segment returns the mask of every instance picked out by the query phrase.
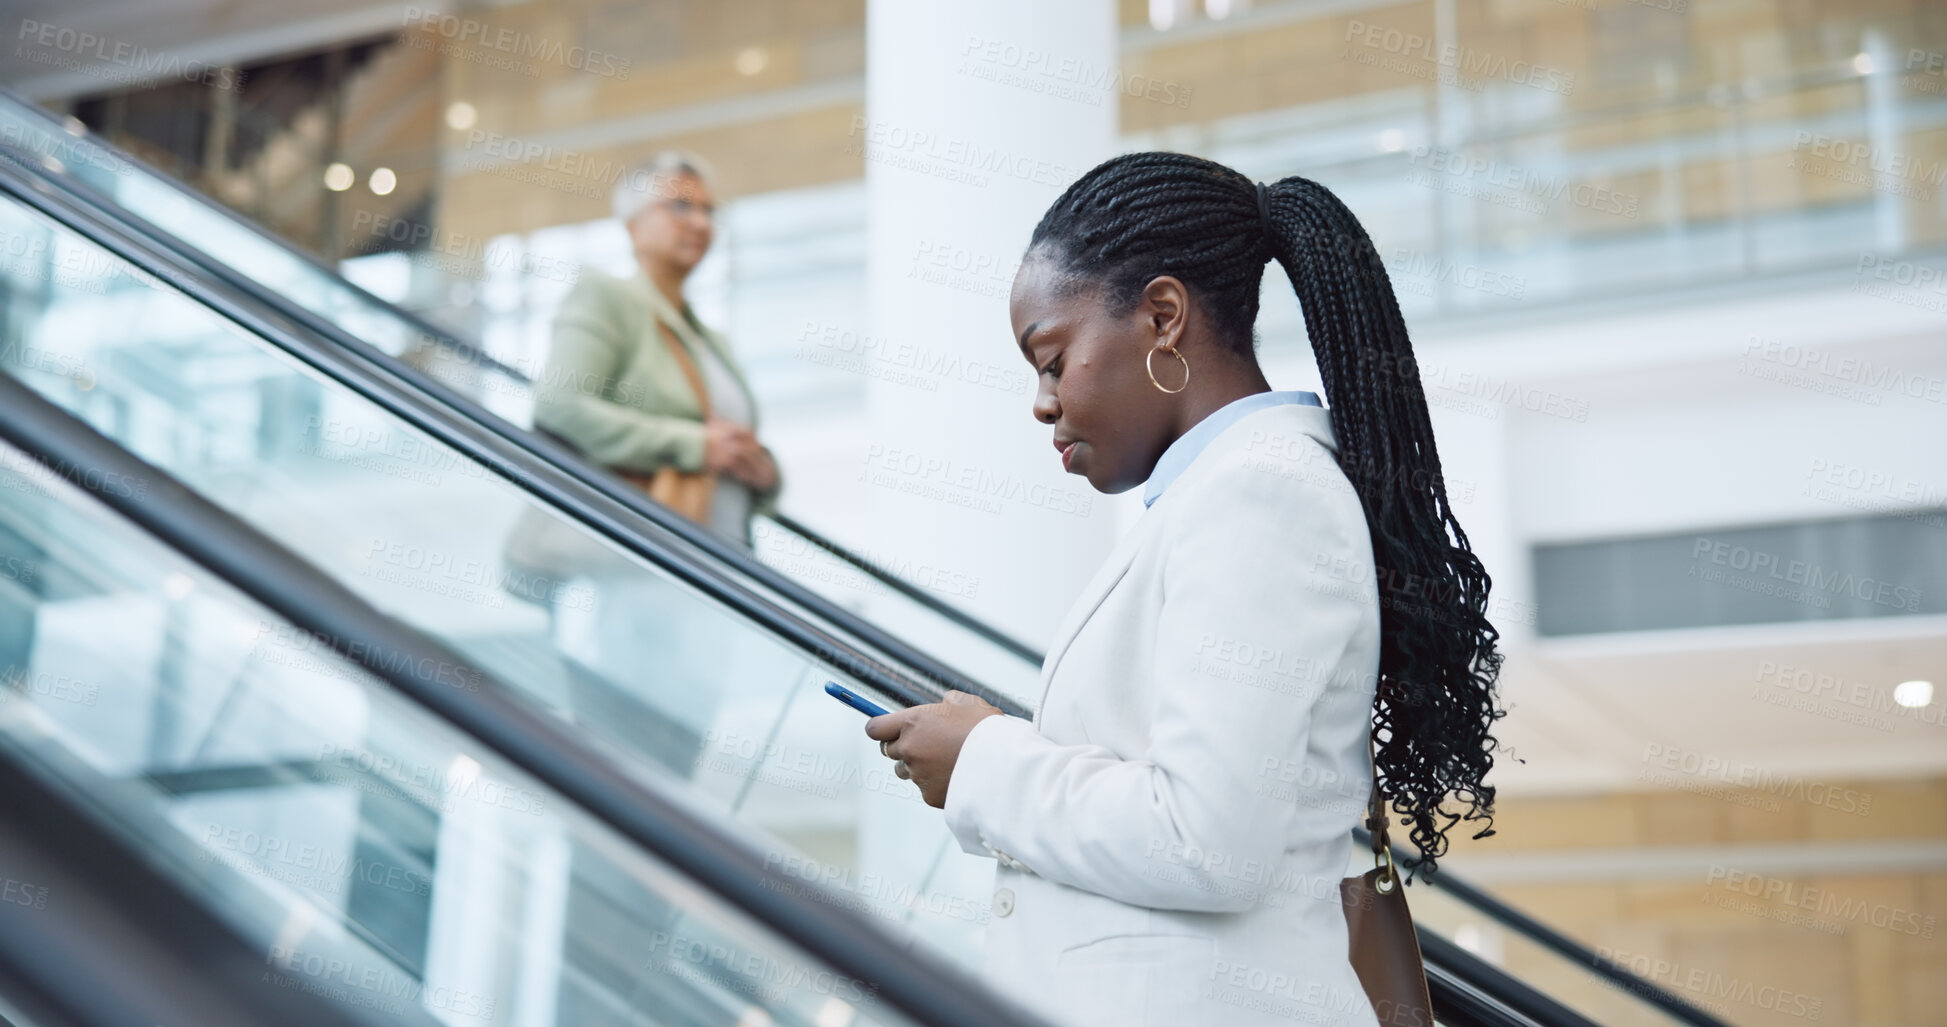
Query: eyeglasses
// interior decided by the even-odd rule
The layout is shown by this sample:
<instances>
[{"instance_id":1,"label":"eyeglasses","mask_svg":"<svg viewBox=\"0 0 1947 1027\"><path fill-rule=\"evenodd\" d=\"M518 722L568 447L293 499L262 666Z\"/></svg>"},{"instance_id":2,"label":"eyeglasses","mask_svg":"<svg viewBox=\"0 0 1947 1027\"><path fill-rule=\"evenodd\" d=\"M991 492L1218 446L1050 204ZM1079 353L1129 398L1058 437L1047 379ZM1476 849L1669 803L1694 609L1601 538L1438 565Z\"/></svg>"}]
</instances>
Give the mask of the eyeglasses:
<instances>
[{"instance_id":1,"label":"eyeglasses","mask_svg":"<svg viewBox=\"0 0 1947 1027\"><path fill-rule=\"evenodd\" d=\"M699 211L705 219L714 220L715 205L699 203L686 199L678 198L664 201L671 213L680 218L686 218Z\"/></svg>"}]
</instances>

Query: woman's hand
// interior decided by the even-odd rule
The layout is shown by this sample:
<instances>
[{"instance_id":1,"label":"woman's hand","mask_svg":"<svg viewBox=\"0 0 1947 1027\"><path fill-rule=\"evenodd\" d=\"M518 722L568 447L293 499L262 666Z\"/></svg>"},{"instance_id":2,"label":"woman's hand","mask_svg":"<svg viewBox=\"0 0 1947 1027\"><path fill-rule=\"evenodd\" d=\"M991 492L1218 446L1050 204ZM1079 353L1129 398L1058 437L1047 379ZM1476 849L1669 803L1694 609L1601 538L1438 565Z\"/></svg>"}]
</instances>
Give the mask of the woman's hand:
<instances>
[{"instance_id":1,"label":"woman's hand","mask_svg":"<svg viewBox=\"0 0 1947 1027\"><path fill-rule=\"evenodd\" d=\"M730 472L732 477L742 482L756 492L764 493L775 487L778 481L778 470L769 451L756 443L753 437L753 446Z\"/></svg>"},{"instance_id":2,"label":"woman's hand","mask_svg":"<svg viewBox=\"0 0 1947 1027\"><path fill-rule=\"evenodd\" d=\"M735 476L739 467L747 465L753 452L762 452L754 435L747 426L726 420L711 418L704 421L704 457L705 469L711 472Z\"/></svg>"},{"instance_id":3,"label":"woman's hand","mask_svg":"<svg viewBox=\"0 0 1947 1027\"><path fill-rule=\"evenodd\" d=\"M749 427L726 420L713 418L705 420L704 455L706 470L731 477L760 493L769 491L778 482L778 472L772 456L759 442Z\"/></svg>"},{"instance_id":4,"label":"woman's hand","mask_svg":"<svg viewBox=\"0 0 1947 1027\"><path fill-rule=\"evenodd\" d=\"M872 718L866 723L867 736L881 742L882 752L897 761L894 768L896 776L913 781L926 804L943 809L950 780L967 735L982 719L1003 714L998 708L971 694L949 690L940 703L922 705Z\"/></svg>"}]
</instances>

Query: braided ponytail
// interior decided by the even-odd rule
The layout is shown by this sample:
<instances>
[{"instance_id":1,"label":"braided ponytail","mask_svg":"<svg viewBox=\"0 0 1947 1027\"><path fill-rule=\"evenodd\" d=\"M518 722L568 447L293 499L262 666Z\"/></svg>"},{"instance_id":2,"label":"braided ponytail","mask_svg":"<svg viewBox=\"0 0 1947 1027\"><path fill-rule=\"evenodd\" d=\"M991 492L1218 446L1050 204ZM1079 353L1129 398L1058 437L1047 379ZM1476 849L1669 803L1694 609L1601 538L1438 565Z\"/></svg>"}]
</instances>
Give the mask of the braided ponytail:
<instances>
[{"instance_id":1,"label":"braided ponytail","mask_svg":"<svg viewBox=\"0 0 1947 1027\"><path fill-rule=\"evenodd\" d=\"M1280 262L1298 296L1326 395L1342 468L1359 496L1371 534L1381 602L1381 656L1373 717L1378 775L1422 857L1414 864L1430 871L1446 850L1446 831L1461 820L1484 822L1473 837L1491 836L1495 788L1483 782L1494 761L1493 722L1505 714L1495 696L1498 634L1486 617L1490 578L1472 551L1447 497L1422 385L1402 315L1377 251L1353 214L1326 187L1296 176L1263 188L1223 165L1183 154L1150 152L1119 156L1089 171L1058 199L1035 229L1028 252L1050 266L1062 291L1099 289L1111 310L1128 311L1154 277L1173 275L1198 295L1219 336L1236 352L1251 359L1263 268L1271 258Z\"/></svg>"}]
</instances>

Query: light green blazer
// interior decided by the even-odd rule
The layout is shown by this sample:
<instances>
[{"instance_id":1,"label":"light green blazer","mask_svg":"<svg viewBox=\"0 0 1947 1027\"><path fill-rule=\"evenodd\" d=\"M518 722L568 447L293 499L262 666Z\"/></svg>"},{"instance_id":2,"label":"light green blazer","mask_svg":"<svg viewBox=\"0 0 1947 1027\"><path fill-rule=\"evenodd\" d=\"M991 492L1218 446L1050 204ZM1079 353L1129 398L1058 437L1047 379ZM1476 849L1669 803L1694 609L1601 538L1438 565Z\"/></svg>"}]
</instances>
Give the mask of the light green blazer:
<instances>
[{"instance_id":1,"label":"light green blazer","mask_svg":"<svg viewBox=\"0 0 1947 1027\"><path fill-rule=\"evenodd\" d=\"M647 473L669 466L696 473L705 469L702 408L678 362L652 327L660 319L697 360L698 347L708 346L720 357L748 398L752 394L729 345L717 333L691 325L639 272L630 279L587 273L566 297L554 320L550 356L536 385L535 425L571 444L591 460L605 467ZM770 510L779 488L754 496L757 509Z\"/></svg>"}]
</instances>

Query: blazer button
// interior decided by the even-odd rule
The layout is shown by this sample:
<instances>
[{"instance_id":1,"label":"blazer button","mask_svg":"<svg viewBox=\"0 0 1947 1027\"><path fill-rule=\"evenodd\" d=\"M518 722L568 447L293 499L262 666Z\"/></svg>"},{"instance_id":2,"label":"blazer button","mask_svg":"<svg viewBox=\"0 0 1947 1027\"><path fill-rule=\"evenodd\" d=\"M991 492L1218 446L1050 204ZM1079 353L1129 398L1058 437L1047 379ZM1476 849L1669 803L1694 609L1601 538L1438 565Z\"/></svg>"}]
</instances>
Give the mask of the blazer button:
<instances>
[{"instance_id":1,"label":"blazer button","mask_svg":"<svg viewBox=\"0 0 1947 1027\"><path fill-rule=\"evenodd\" d=\"M992 902L992 914L998 917L1005 917L1010 915L1014 908L1015 896L1011 889L1003 887L995 892Z\"/></svg>"}]
</instances>

